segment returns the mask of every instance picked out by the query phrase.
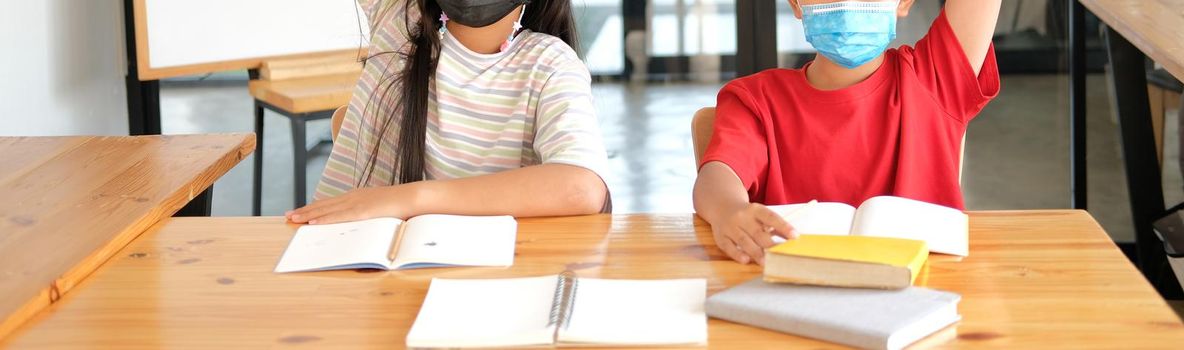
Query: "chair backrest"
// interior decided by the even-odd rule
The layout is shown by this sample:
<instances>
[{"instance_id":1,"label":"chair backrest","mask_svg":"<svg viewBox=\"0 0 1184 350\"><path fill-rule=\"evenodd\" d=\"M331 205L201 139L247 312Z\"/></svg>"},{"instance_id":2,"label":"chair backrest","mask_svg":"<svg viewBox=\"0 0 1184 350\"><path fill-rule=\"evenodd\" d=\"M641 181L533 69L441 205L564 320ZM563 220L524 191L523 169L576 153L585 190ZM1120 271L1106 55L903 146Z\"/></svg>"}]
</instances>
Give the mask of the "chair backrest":
<instances>
[{"instance_id":1,"label":"chair backrest","mask_svg":"<svg viewBox=\"0 0 1184 350\"><path fill-rule=\"evenodd\" d=\"M692 140L694 149L696 166L700 163L709 142L712 136L716 109L713 107L706 107L697 111L693 117L691 122ZM964 133L960 147L959 166L959 180L960 184L963 176L965 153L966 136Z\"/></svg>"},{"instance_id":2,"label":"chair backrest","mask_svg":"<svg viewBox=\"0 0 1184 350\"><path fill-rule=\"evenodd\" d=\"M691 124L692 139L695 157L696 169L704 154L712 136L716 109L713 107L706 107L697 111L692 119Z\"/></svg>"},{"instance_id":3,"label":"chair backrest","mask_svg":"<svg viewBox=\"0 0 1184 350\"><path fill-rule=\"evenodd\" d=\"M338 132L339 132L347 110L348 106L341 106L335 110L331 119L331 131L333 140L337 139Z\"/></svg>"}]
</instances>

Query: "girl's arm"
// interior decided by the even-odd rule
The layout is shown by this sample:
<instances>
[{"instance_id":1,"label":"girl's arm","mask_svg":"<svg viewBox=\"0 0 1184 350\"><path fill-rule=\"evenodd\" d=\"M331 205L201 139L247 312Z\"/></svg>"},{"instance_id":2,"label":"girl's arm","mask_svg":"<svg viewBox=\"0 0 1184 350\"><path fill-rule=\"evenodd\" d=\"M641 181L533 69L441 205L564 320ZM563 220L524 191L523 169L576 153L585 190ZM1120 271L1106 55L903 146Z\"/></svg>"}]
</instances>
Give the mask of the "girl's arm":
<instances>
[{"instance_id":1,"label":"girl's arm","mask_svg":"<svg viewBox=\"0 0 1184 350\"><path fill-rule=\"evenodd\" d=\"M599 176L592 171L581 167L561 164L542 164L491 174L458 179L422 181L403 185L357 189L341 196L321 200L285 214L288 219L297 223L323 224L379 217L391 217L408 218L423 214L442 213L461 215L510 215L518 217L554 216L595 214L601 210L607 196L607 188Z\"/></svg>"},{"instance_id":2,"label":"girl's arm","mask_svg":"<svg viewBox=\"0 0 1184 350\"><path fill-rule=\"evenodd\" d=\"M990 46L997 22L1002 0L948 0L945 5L946 16L960 44L976 75L980 72Z\"/></svg>"}]
</instances>

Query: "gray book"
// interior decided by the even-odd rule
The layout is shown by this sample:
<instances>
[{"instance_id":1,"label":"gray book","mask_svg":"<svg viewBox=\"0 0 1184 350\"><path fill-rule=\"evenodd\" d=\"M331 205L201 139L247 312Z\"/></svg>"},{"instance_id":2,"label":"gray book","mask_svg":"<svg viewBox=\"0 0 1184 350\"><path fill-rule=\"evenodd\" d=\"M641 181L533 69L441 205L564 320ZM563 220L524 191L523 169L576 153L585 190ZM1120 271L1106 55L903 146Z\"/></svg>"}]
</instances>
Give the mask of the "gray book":
<instances>
[{"instance_id":1,"label":"gray book","mask_svg":"<svg viewBox=\"0 0 1184 350\"><path fill-rule=\"evenodd\" d=\"M767 283L758 278L708 297L705 308L709 316L734 322L866 349L900 349L960 320L961 316L957 312L958 294L917 287L895 290L837 288Z\"/></svg>"}]
</instances>

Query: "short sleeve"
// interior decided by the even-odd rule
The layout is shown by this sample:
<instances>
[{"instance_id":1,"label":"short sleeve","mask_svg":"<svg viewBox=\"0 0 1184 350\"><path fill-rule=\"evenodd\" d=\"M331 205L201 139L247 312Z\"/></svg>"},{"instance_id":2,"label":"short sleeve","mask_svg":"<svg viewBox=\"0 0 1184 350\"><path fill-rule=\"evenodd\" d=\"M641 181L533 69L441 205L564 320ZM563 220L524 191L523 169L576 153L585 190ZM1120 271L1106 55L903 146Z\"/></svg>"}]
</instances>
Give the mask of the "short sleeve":
<instances>
[{"instance_id":1,"label":"short sleeve","mask_svg":"<svg viewBox=\"0 0 1184 350\"><path fill-rule=\"evenodd\" d=\"M379 8L384 1L382 0L357 0L358 5L359 7L367 17L367 18L371 20L375 18Z\"/></svg>"},{"instance_id":2,"label":"short sleeve","mask_svg":"<svg viewBox=\"0 0 1184 350\"><path fill-rule=\"evenodd\" d=\"M365 14L370 27L370 56L376 56L386 53L407 51L411 35L411 29L416 29L411 25L419 22L420 14L416 6L408 6L407 0L358 0L359 7Z\"/></svg>"},{"instance_id":3,"label":"short sleeve","mask_svg":"<svg viewBox=\"0 0 1184 350\"><path fill-rule=\"evenodd\" d=\"M946 112L963 122L969 122L1000 91L1000 79L993 44L989 49L977 77L943 11L934 21L925 37L918 41L911 51L907 46L901 49L903 55L911 55L916 76L921 84L927 89Z\"/></svg>"},{"instance_id":4,"label":"short sleeve","mask_svg":"<svg viewBox=\"0 0 1184 350\"><path fill-rule=\"evenodd\" d=\"M563 164L583 167L596 173L602 180L606 178L607 164L607 157L593 103L591 92L591 77L586 67L575 57L573 52L571 57L556 62L557 68L547 79L541 89L536 110L535 131L533 149L543 164Z\"/></svg>"},{"instance_id":5,"label":"short sleeve","mask_svg":"<svg viewBox=\"0 0 1184 350\"><path fill-rule=\"evenodd\" d=\"M768 154L767 135L761 121L761 117L753 102L751 93L736 81L725 86L717 96L716 116L711 139L699 166L715 161L724 163L734 171L748 191L751 198L762 191L769 163Z\"/></svg>"}]
</instances>

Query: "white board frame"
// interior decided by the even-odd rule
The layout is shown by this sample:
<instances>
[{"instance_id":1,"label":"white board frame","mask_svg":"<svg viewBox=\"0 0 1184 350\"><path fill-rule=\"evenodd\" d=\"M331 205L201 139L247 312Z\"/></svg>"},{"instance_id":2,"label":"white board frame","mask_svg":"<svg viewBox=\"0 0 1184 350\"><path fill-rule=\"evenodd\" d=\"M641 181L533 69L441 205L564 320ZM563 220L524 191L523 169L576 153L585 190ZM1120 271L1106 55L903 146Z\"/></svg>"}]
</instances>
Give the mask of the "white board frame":
<instances>
[{"instance_id":1,"label":"white board frame","mask_svg":"<svg viewBox=\"0 0 1184 350\"><path fill-rule=\"evenodd\" d=\"M359 8L356 0L133 0L134 7L137 68L139 79L145 81L181 76L244 69L258 68L264 61L285 58L337 55L347 52L356 52L359 58L364 57L369 39L369 29L365 13Z\"/></svg>"}]
</instances>

